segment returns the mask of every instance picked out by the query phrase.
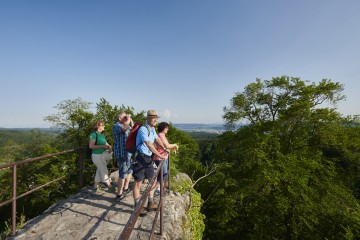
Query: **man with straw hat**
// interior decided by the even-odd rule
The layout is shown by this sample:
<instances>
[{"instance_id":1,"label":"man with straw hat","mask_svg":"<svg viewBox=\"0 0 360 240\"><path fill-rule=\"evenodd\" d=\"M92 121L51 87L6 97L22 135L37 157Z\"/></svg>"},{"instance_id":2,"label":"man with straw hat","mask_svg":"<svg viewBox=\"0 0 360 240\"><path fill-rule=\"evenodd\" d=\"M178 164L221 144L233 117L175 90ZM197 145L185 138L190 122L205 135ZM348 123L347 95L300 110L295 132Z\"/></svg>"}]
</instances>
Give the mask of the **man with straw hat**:
<instances>
[{"instance_id":1,"label":"man with straw hat","mask_svg":"<svg viewBox=\"0 0 360 240\"><path fill-rule=\"evenodd\" d=\"M165 160L166 156L159 153L154 146L155 140L158 145L166 149L157 134L154 127L156 126L159 116L155 110L148 110L145 125L141 126L138 131L136 138L136 144L138 153L136 159L136 163L133 170L133 176L135 180L135 186L133 190L133 195L135 203L135 208L140 202L140 191L142 182L145 178L150 181L154 175L154 169L153 165L152 156L154 154L160 158ZM154 199L154 192L156 184L156 180L153 185L149 194L148 204L147 211L152 211L157 209L158 205ZM145 215L146 211L143 209L140 215Z\"/></svg>"}]
</instances>

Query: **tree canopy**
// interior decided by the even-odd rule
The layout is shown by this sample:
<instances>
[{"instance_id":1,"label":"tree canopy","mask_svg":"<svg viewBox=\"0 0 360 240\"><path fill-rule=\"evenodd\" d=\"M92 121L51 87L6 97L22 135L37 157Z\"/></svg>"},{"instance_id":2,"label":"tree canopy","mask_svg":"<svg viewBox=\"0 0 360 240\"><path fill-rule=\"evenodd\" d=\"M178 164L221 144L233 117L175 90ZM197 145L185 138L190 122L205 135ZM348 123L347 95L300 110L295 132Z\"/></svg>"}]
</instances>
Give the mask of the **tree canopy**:
<instances>
[{"instance_id":1,"label":"tree canopy","mask_svg":"<svg viewBox=\"0 0 360 240\"><path fill-rule=\"evenodd\" d=\"M229 129L239 121L248 123L238 130L225 133L220 137L215 158L220 166L217 173L210 178L207 183L199 187L204 197L211 193L206 189L219 188L204 205L203 211L206 215L206 237L211 239L215 236L222 239L232 239L236 238L247 239L358 239L360 235L360 209L359 205L360 173L360 128L356 117L344 117L336 111L336 103L346 97L342 95L343 85L329 80L323 80L318 83L310 83L297 78L283 76L264 81L259 79L245 87L244 92L237 92L232 99L229 107L224 107L224 119Z\"/></svg>"}]
</instances>

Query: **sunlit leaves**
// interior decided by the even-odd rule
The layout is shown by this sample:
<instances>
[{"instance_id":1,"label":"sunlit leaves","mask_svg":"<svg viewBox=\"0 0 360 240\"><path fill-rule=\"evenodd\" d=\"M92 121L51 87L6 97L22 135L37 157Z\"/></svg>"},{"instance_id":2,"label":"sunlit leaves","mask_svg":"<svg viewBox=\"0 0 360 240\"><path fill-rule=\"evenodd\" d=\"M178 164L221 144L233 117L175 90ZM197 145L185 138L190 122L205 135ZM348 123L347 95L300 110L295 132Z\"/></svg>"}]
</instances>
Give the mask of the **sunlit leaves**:
<instances>
[{"instance_id":1,"label":"sunlit leaves","mask_svg":"<svg viewBox=\"0 0 360 240\"><path fill-rule=\"evenodd\" d=\"M335 107L337 102L346 98L341 94L344 85L324 79L318 83L310 83L301 79L283 76L263 81L259 79L245 87L244 91L236 93L230 102L230 107L224 107L224 119L230 128L235 123L245 121L249 124L235 132L229 132L222 135L219 142L216 158L220 165L219 171L225 175L227 180L222 182L217 191L203 207L207 216L206 237L216 236L223 239L231 239L239 236L243 239L356 239L360 237L360 209L359 205L360 187L360 133L359 122L356 117L342 117L331 105ZM215 180L210 185L215 187ZM227 183L232 182L231 189Z\"/></svg>"}]
</instances>

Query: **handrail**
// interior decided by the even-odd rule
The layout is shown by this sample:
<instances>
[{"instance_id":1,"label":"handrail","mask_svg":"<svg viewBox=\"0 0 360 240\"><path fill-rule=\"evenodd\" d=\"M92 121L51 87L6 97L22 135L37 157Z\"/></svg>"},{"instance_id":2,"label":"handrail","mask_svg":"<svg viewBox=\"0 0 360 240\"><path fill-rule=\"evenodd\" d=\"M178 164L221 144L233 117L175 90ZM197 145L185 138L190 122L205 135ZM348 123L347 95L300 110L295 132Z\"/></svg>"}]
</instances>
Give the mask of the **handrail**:
<instances>
[{"instance_id":1,"label":"handrail","mask_svg":"<svg viewBox=\"0 0 360 240\"><path fill-rule=\"evenodd\" d=\"M153 177L149 182L147 186L140 199L140 203L135 207L134 211L130 217L121 234L118 240L128 240L131 234L135 224L145 203L150 191L153 184L159 174L161 174L160 181L160 199L159 203L158 208L155 215L149 239L153 239L154 235L154 232L159 213L160 213L160 235L163 235L163 200L164 196L163 167L163 162L162 160L157 169ZM167 175L168 183L168 191L170 191L170 155L169 153L168 164L168 177Z\"/></svg>"},{"instance_id":2,"label":"handrail","mask_svg":"<svg viewBox=\"0 0 360 240\"><path fill-rule=\"evenodd\" d=\"M83 183L83 166L84 154L85 148L76 148L56 153L33 158L29 158L24 160L10 163L0 166L0 169L12 168L12 198L1 203L0 202L0 207L4 206L8 204L12 203L12 226L11 233L13 237L16 232L16 204L17 200L30 194L53 183L61 180L68 176L68 175L63 176L55 179L26 192L18 196L17 195L17 166L27 163L41 160L56 156L63 155L70 153L79 153L79 181L78 185L81 190Z\"/></svg>"},{"instance_id":3,"label":"handrail","mask_svg":"<svg viewBox=\"0 0 360 240\"><path fill-rule=\"evenodd\" d=\"M29 158L24 160L10 163L0 166L0 170L8 168L12 168L12 198L0 203L0 207L4 206L8 204L12 203L12 214L11 218L12 220L11 227L12 225L11 233L14 237L16 233L16 204L17 200L43 188L68 176L69 174L57 178L17 196L17 166L27 163L41 160L56 156L63 155L70 153L79 153L79 164L78 168L79 176L79 180L78 185L80 190L83 185L83 177L85 149L84 147L81 147L56 153L33 158ZM145 203L145 202L153 184L159 174L161 174L160 183L160 197L159 206L156 212L153 223L149 239L153 239L154 235L154 230L156 226L157 220L160 212L160 235L164 234L163 233L163 204L164 192L163 169L163 161L161 161L153 177L146 188L140 199L140 204L136 207L134 211L130 217L119 238L119 239L123 240L127 240L130 236L134 226L140 214L140 212ZM168 160L169 161L168 168L168 191L170 191L170 154Z\"/></svg>"},{"instance_id":4,"label":"handrail","mask_svg":"<svg viewBox=\"0 0 360 240\"><path fill-rule=\"evenodd\" d=\"M26 160L12 162L4 165L0 166L0 170L1 169L12 167L16 165L19 165L31 162L40 160L51 157L61 155L68 153L74 152L83 148L74 148L76 149L67 150L65 151L52 154L50 154L38 157L25 159Z\"/></svg>"}]
</instances>

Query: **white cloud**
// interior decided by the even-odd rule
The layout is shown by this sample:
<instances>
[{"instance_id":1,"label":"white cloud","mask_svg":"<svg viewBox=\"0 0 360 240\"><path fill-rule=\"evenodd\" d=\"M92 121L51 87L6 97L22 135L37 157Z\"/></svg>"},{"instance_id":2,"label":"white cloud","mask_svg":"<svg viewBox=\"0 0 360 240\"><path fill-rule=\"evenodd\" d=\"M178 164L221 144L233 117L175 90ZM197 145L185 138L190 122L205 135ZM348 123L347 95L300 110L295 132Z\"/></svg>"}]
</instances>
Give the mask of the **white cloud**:
<instances>
[{"instance_id":1,"label":"white cloud","mask_svg":"<svg viewBox=\"0 0 360 240\"><path fill-rule=\"evenodd\" d=\"M170 118L171 114L169 110L165 109L162 114L164 117L165 118L169 121L170 121Z\"/></svg>"}]
</instances>

